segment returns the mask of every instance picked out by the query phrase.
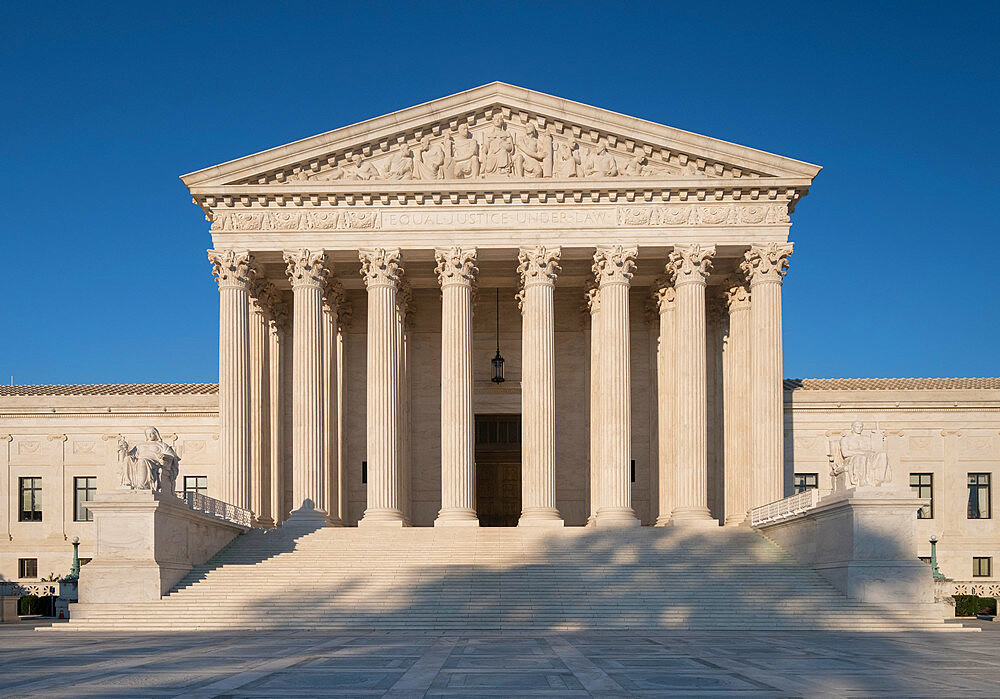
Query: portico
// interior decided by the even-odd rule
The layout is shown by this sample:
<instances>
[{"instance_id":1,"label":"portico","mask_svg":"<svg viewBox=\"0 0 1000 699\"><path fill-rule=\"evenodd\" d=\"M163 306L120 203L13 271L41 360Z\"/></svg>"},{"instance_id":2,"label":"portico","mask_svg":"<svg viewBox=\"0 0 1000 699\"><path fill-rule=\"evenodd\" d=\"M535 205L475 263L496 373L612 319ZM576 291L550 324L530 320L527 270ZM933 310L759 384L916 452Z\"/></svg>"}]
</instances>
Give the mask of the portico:
<instances>
[{"instance_id":1,"label":"portico","mask_svg":"<svg viewBox=\"0 0 1000 699\"><path fill-rule=\"evenodd\" d=\"M750 507L782 498L781 285L788 264L790 215L818 171L815 166L516 88L493 84L188 175L182 178L211 222L213 248L209 253L220 288L220 454L227 501L252 509L262 527L275 522L373 526L476 526L475 415L521 415L521 526L738 525ZM507 361L507 381L490 382L490 358L497 343Z\"/></svg>"}]
</instances>

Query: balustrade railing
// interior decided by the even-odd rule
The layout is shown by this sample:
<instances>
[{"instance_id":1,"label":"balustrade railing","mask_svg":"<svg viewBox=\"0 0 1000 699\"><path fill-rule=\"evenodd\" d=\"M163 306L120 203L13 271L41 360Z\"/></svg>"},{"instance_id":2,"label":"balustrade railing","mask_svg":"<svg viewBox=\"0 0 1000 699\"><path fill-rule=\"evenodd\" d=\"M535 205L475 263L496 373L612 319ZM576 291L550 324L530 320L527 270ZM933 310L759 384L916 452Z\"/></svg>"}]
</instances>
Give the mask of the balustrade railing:
<instances>
[{"instance_id":1,"label":"balustrade railing","mask_svg":"<svg viewBox=\"0 0 1000 699\"><path fill-rule=\"evenodd\" d=\"M252 515L251 511L193 491L185 491L181 496L192 510L200 512L240 525L248 527L252 527Z\"/></svg>"},{"instance_id":2,"label":"balustrade railing","mask_svg":"<svg viewBox=\"0 0 1000 699\"><path fill-rule=\"evenodd\" d=\"M786 498L757 507L752 509L750 515L752 527L796 516L816 507L819 501L820 493L818 489L810 489Z\"/></svg>"},{"instance_id":3,"label":"balustrade railing","mask_svg":"<svg viewBox=\"0 0 1000 699\"><path fill-rule=\"evenodd\" d=\"M60 581L40 582L0 581L0 596L9 597L16 597L28 595L32 595L41 597L46 596L60 596Z\"/></svg>"}]
</instances>

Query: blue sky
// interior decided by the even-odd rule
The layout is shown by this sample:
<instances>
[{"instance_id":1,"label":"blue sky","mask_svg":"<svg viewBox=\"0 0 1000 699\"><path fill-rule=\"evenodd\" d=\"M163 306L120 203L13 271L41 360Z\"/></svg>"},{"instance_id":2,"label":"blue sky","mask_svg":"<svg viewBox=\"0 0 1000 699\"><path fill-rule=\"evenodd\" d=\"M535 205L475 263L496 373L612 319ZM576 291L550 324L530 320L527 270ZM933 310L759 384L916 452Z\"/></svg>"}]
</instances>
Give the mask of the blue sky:
<instances>
[{"instance_id":1,"label":"blue sky","mask_svg":"<svg viewBox=\"0 0 1000 699\"><path fill-rule=\"evenodd\" d=\"M792 219L796 249L784 289L785 376L996 376L1000 332L995 244L998 231L1000 3L574 3L399 3L45 3L10 0L0 10L0 65L6 103L0 114L0 183L4 189L0 291L4 314L0 377L20 383L216 381L218 295L203 251L209 246L208 226L177 177L184 173L491 81L500 80L821 165L825 168Z\"/></svg>"}]
</instances>

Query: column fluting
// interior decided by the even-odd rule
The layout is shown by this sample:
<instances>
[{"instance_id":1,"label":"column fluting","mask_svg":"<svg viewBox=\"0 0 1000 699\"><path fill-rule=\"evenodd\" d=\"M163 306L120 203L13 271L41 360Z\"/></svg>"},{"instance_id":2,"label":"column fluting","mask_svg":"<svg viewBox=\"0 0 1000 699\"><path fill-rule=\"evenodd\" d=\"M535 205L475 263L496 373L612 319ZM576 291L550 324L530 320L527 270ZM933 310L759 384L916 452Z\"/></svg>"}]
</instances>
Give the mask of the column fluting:
<instances>
[{"instance_id":1,"label":"column fluting","mask_svg":"<svg viewBox=\"0 0 1000 699\"><path fill-rule=\"evenodd\" d=\"M282 369L284 362L282 354L286 351L289 309L286 301L280 298L278 293L272 289L274 293L268 310L268 351L269 397L268 415L269 425L269 453L268 458L270 474L270 512L275 524L280 524L285 518L285 504L284 489L286 481L286 464L283 457L286 445L285 436L285 416L287 409L285 397L284 384L287 380Z\"/></svg>"},{"instance_id":2,"label":"column fluting","mask_svg":"<svg viewBox=\"0 0 1000 699\"><path fill-rule=\"evenodd\" d=\"M656 526L669 525L674 503L676 452L676 371L675 330L676 290L667 277L661 277L654 282L653 295L658 313L659 329L657 352L657 442L658 468L658 496Z\"/></svg>"},{"instance_id":3,"label":"column fluting","mask_svg":"<svg viewBox=\"0 0 1000 699\"><path fill-rule=\"evenodd\" d=\"M596 525L597 512L601 503L601 474L603 422L601 418L601 365L600 354L602 343L601 339L600 290L595 281L592 287L587 290L585 300L589 317L589 352L590 356L589 377L589 477L590 508L587 524L592 527Z\"/></svg>"},{"instance_id":4,"label":"column fluting","mask_svg":"<svg viewBox=\"0 0 1000 699\"><path fill-rule=\"evenodd\" d=\"M226 502L247 509L251 509L250 400L249 272L253 259L247 250L208 250L220 293L219 379L219 412L220 420L219 441L219 460L222 484L218 492L219 497Z\"/></svg>"},{"instance_id":5,"label":"column fluting","mask_svg":"<svg viewBox=\"0 0 1000 699\"><path fill-rule=\"evenodd\" d=\"M372 248L360 250L361 269L368 293L367 357L367 507L359 526L379 525L388 526L404 526L404 519L399 500L400 476L399 441L399 334L397 330L397 291L401 273L399 249Z\"/></svg>"},{"instance_id":6,"label":"column fluting","mask_svg":"<svg viewBox=\"0 0 1000 699\"><path fill-rule=\"evenodd\" d=\"M793 244L770 243L762 246L753 245L746 253L742 268L749 281L752 300L750 313L751 331L752 392L752 440L753 496L751 508L783 498L783 397L782 350L781 286L788 267L788 257L792 254Z\"/></svg>"},{"instance_id":7,"label":"column fluting","mask_svg":"<svg viewBox=\"0 0 1000 699\"><path fill-rule=\"evenodd\" d=\"M327 522L325 443L324 434L322 296L329 270L325 253L321 251L300 250L285 253L284 258L293 292L292 329L292 485L293 493L292 510L289 522L307 521L313 526L324 526Z\"/></svg>"},{"instance_id":8,"label":"column fluting","mask_svg":"<svg viewBox=\"0 0 1000 699\"><path fill-rule=\"evenodd\" d=\"M600 504L596 514L596 526L639 526L640 522L631 506L631 389L629 291L631 279L634 273L637 247L610 246L598 246L594 258L593 271L600 290L601 304L601 352L600 356L601 414L603 429L601 448Z\"/></svg>"},{"instance_id":9,"label":"column fluting","mask_svg":"<svg viewBox=\"0 0 1000 699\"><path fill-rule=\"evenodd\" d=\"M751 299L748 285L742 280L731 279L723 288L729 313L729 333L723 356L723 395L725 415L724 440L725 525L740 525L746 518L749 509L752 489L751 458L751 401L747 398L752 395L750 367L750 317Z\"/></svg>"},{"instance_id":10,"label":"column fluting","mask_svg":"<svg viewBox=\"0 0 1000 699\"><path fill-rule=\"evenodd\" d=\"M676 433L675 504L670 523L676 526L699 525L712 526L718 523L711 518L707 496L708 458L707 449L707 391L705 290L712 259L716 247L693 245L677 246L670 256L670 270L673 275L676 294Z\"/></svg>"},{"instance_id":11,"label":"column fluting","mask_svg":"<svg viewBox=\"0 0 1000 699\"><path fill-rule=\"evenodd\" d=\"M342 284L331 275L327 280L323 296L323 382L324 420L324 456L327 487L328 521L333 526L342 526L340 501L341 497L339 473L338 395L337 333L339 310L343 296Z\"/></svg>"},{"instance_id":12,"label":"column fluting","mask_svg":"<svg viewBox=\"0 0 1000 699\"><path fill-rule=\"evenodd\" d=\"M441 471L442 505L434 524L438 526L456 525L479 526L474 501L474 453L472 395L473 380L472 367L472 287L478 270L475 265L477 253L475 248L452 247L436 250L437 272L442 292L441 375Z\"/></svg>"},{"instance_id":13,"label":"column fluting","mask_svg":"<svg viewBox=\"0 0 1000 699\"><path fill-rule=\"evenodd\" d=\"M520 248L518 271L522 282L521 303L523 328L522 333L522 510L518 526L537 525L563 526L563 521L556 506L555 451L555 415L554 286L558 271L561 248Z\"/></svg>"},{"instance_id":14,"label":"column fluting","mask_svg":"<svg viewBox=\"0 0 1000 699\"><path fill-rule=\"evenodd\" d=\"M270 428L269 410L270 402L270 372L268 356L269 344L268 312L267 307L270 293L269 284L258 267L252 267L251 272L251 296L249 340L250 350L250 456L252 477L251 500L257 527L274 527L271 509Z\"/></svg>"}]
</instances>

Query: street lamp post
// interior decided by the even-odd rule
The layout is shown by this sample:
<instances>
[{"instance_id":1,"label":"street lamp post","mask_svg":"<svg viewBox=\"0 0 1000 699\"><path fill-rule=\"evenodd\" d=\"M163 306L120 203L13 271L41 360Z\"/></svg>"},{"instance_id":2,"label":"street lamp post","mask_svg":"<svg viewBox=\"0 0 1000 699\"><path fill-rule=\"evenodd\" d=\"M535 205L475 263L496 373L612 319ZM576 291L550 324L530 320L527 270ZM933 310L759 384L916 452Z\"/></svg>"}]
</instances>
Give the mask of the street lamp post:
<instances>
[{"instance_id":1,"label":"street lamp post","mask_svg":"<svg viewBox=\"0 0 1000 699\"><path fill-rule=\"evenodd\" d=\"M937 536L932 536L929 541L931 546L931 557L932 575L935 580L943 580L945 577L940 571L938 566L937 559L936 545L938 541Z\"/></svg>"},{"instance_id":2,"label":"street lamp post","mask_svg":"<svg viewBox=\"0 0 1000 699\"><path fill-rule=\"evenodd\" d=\"M79 579L80 569L80 565L78 553L79 542L79 537L74 537L72 542L73 548L73 558L71 570L69 574L64 579L68 581L75 581Z\"/></svg>"}]
</instances>

